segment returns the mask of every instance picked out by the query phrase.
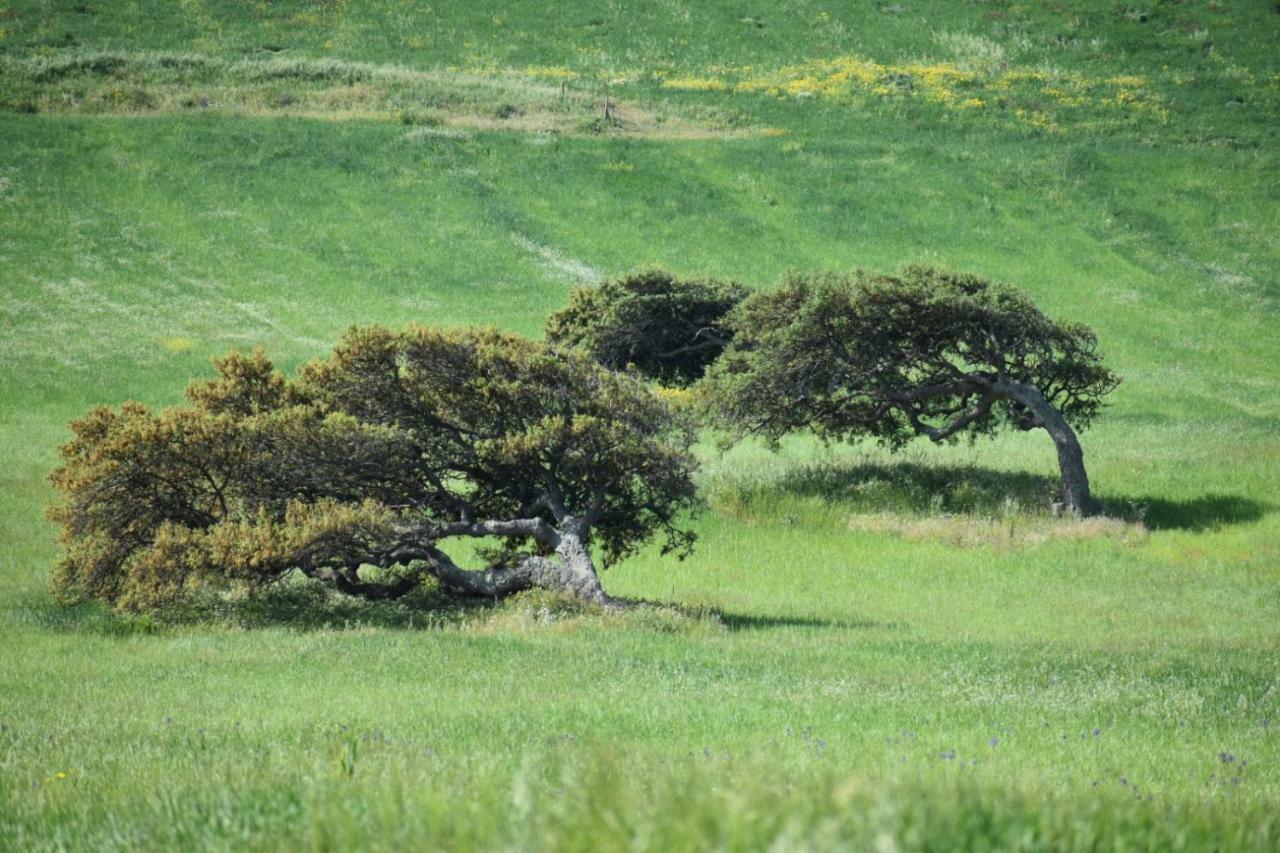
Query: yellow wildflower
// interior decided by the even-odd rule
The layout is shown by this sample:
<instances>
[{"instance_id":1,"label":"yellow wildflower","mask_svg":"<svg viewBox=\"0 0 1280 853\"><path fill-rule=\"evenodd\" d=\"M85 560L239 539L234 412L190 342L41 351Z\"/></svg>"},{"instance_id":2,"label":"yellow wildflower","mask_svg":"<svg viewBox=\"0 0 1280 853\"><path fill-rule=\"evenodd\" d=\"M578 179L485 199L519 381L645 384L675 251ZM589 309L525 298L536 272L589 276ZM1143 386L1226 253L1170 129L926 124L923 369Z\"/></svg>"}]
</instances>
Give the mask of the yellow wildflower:
<instances>
[{"instance_id":1,"label":"yellow wildflower","mask_svg":"<svg viewBox=\"0 0 1280 853\"><path fill-rule=\"evenodd\" d=\"M666 78L662 83L662 88L690 91L724 91L730 88L724 81L718 78L698 77L689 77Z\"/></svg>"}]
</instances>

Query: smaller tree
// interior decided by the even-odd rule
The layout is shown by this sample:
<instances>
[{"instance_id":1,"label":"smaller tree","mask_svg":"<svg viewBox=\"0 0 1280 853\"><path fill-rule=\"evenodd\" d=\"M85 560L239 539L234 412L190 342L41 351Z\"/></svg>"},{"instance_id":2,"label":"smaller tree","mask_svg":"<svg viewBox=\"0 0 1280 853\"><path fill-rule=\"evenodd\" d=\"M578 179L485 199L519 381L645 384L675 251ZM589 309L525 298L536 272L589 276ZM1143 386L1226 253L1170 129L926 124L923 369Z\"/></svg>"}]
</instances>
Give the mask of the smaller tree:
<instances>
[{"instance_id":1,"label":"smaller tree","mask_svg":"<svg viewBox=\"0 0 1280 853\"><path fill-rule=\"evenodd\" d=\"M747 296L749 290L738 284L713 280L681 280L664 271L656 270L633 274L574 291L567 306L549 317L546 327L547 340L555 346L581 348L606 367L617 370L633 366L645 376L667 384L684 385L698 379L729 342L732 334L725 324L726 315Z\"/></svg>"},{"instance_id":2,"label":"smaller tree","mask_svg":"<svg viewBox=\"0 0 1280 853\"><path fill-rule=\"evenodd\" d=\"M62 463L51 478L63 497L50 513L62 526L63 558L55 572L55 587L67 598L96 598L120 609L147 609L202 585L265 586L297 571L350 595L394 599L434 576L444 591L497 597L537 585L606 604L592 552L602 553L606 566L661 534L667 550L688 551L694 537L679 525L681 513L695 505L691 426L638 379L606 370L583 355L555 353L543 345L489 330L410 328L402 332L373 327L351 329L330 358L306 366L295 380L280 375L262 353L217 361L218 377L189 388L190 404L156 412L138 403L98 408L72 424L74 438L61 449ZM478 549L486 568L464 569L445 549L456 538L498 541Z\"/></svg>"},{"instance_id":3,"label":"smaller tree","mask_svg":"<svg viewBox=\"0 0 1280 853\"><path fill-rule=\"evenodd\" d=\"M703 380L716 417L738 437L760 435L774 443L785 433L808 428L829 441L871 437L894 449L921 434L938 443L993 433L1003 427L1046 430L1055 443L1061 475L1061 498L1066 510L1086 514L1095 510L1076 430L1085 428L1100 411L1103 396L1115 388L1119 379L1100 362L1094 333L1083 325L1049 320L1018 290L976 277L916 266L894 276L868 274L793 276L776 292L755 294L729 317L734 342Z\"/></svg>"}]
</instances>

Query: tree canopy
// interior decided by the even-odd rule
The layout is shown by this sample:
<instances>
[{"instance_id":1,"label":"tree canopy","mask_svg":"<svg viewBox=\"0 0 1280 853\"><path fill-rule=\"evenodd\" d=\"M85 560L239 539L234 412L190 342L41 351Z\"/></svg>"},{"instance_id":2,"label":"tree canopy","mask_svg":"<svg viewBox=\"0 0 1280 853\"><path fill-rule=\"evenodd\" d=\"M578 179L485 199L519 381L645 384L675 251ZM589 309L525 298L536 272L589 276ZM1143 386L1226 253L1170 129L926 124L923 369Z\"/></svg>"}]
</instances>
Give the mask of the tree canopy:
<instances>
[{"instance_id":1,"label":"tree canopy","mask_svg":"<svg viewBox=\"0 0 1280 853\"><path fill-rule=\"evenodd\" d=\"M826 440L875 439L895 449L920 434L938 443L993 433L1002 428L1047 430L1056 443L1062 475L1062 501L1069 511L1090 512L1092 501L1076 431L1088 426L1119 379L1100 362L1095 334L1083 325L1050 320L1021 291L974 276L914 265L898 275L793 275L777 291L751 295L727 319L734 341L708 373L704 383L718 420L736 437L759 435L774 443L784 434L807 428Z\"/></svg>"},{"instance_id":2,"label":"tree canopy","mask_svg":"<svg viewBox=\"0 0 1280 853\"><path fill-rule=\"evenodd\" d=\"M329 358L306 365L294 379L280 374L262 352L230 355L216 362L217 376L188 388L189 403L155 411L136 402L97 408L75 422L52 479L62 496L49 513L62 527L63 557L54 584L65 597L100 599L120 609L145 609L205 584L264 587L297 570L349 594L381 599L403 595L431 575L448 591L499 596L535 585L554 588L605 603L592 556L593 547L609 565L658 535L667 551L687 553L694 539L679 520L695 504L693 428L638 379L602 368L584 355L552 352L547 346L491 330L410 328L398 332L376 327L351 328ZM480 549L488 564L480 571L461 568L442 546L454 538L497 538L501 545Z\"/></svg>"},{"instance_id":3,"label":"tree canopy","mask_svg":"<svg viewBox=\"0 0 1280 853\"><path fill-rule=\"evenodd\" d=\"M732 334L723 323L727 314L750 292L739 284L709 279L682 280L660 269L628 275L574 291L566 307L551 315L546 326L547 340L557 346L582 348L603 365L617 370L633 366L646 377L673 385L685 385L699 378L726 346Z\"/></svg>"}]
</instances>

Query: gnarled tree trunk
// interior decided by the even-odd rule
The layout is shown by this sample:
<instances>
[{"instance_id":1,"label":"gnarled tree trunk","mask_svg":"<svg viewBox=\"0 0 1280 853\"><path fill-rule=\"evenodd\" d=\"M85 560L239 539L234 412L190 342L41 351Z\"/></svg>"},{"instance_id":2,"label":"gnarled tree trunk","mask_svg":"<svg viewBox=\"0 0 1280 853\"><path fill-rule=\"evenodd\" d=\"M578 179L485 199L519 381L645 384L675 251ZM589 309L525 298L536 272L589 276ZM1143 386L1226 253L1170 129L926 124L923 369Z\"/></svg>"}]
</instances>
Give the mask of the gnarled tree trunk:
<instances>
[{"instance_id":1,"label":"gnarled tree trunk","mask_svg":"<svg viewBox=\"0 0 1280 853\"><path fill-rule=\"evenodd\" d=\"M533 587L562 591L586 601L609 606L617 604L603 590L587 544L588 523L567 515L554 528L544 523L539 524L535 539L553 550L552 556L526 556L514 565L493 568L481 571L470 571L457 566L449 556L432 544L419 553L408 555L423 561L427 573L435 577L446 587L465 594L499 597Z\"/></svg>"},{"instance_id":2,"label":"gnarled tree trunk","mask_svg":"<svg viewBox=\"0 0 1280 853\"><path fill-rule=\"evenodd\" d=\"M587 525L575 519L570 518L560 525L559 532L560 541L555 549L556 559L547 561L557 564L554 570L553 588L567 592L579 598L601 604L609 604L613 601L604 593L586 541Z\"/></svg>"},{"instance_id":3,"label":"gnarled tree trunk","mask_svg":"<svg viewBox=\"0 0 1280 853\"><path fill-rule=\"evenodd\" d=\"M298 566L306 575L329 583L342 592L374 600L396 599L418 587L424 576L435 577L446 590L465 595L497 598L535 587L559 591L610 608L621 604L604 593L587 544L590 522L563 513L555 526L538 518L480 522L462 522L442 527L409 524L397 530L398 540L392 547L375 548L364 554L348 555L346 563L336 566L302 564ZM491 536L530 537L552 553L546 556L525 556L513 565L477 570L462 569L436 544L439 539L455 536L474 537ZM410 569L394 580L386 583L361 579L358 566L364 564L388 568L401 565Z\"/></svg>"},{"instance_id":4,"label":"gnarled tree trunk","mask_svg":"<svg viewBox=\"0 0 1280 853\"><path fill-rule=\"evenodd\" d=\"M1060 494L1065 511L1084 516L1096 514L1097 507L1091 496L1089 482L1083 459L1083 451L1075 431L1038 388L1028 384L1004 380L994 384L993 389L1028 408L1034 415L1037 422L1053 439L1057 452L1061 478Z\"/></svg>"}]
</instances>

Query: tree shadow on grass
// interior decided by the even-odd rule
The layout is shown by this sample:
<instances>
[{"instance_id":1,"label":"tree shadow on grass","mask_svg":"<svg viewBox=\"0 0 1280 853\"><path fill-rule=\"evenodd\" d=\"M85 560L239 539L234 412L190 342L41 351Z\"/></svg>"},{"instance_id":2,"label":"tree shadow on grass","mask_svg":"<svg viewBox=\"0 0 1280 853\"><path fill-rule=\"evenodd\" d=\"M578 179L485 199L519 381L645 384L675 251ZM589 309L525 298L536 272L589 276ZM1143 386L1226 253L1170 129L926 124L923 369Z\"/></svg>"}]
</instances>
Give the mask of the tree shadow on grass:
<instances>
[{"instance_id":1,"label":"tree shadow on grass","mask_svg":"<svg viewBox=\"0 0 1280 853\"><path fill-rule=\"evenodd\" d=\"M504 624L520 626L520 610L532 611L536 622L552 623L585 614L600 613L594 606L535 589L530 600L465 598L443 595L427 584L395 602L369 602L344 596L314 582L301 579L231 600L198 599L143 615L117 613L94 601L63 607L48 598L29 601L12 610L23 623L54 632L119 638L180 633L188 629L239 630L281 629L301 633L328 631L407 631L462 630L486 624L488 620L515 617ZM727 612L717 607L690 607L655 600L628 599L623 624L666 631L687 631L714 624L735 632L791 628L848 630L901 629L903 624L854 618L836 618Z\"/></svg>"},{"instance_id":2,"label":"tree shadow on grass","mask_svg":"<svg viewBox=\"0 0 1280 853\"><path fill-rule=\"evenodd\" d=\"M1001 516L1013 512L1048 515L1058 494L1058 478L1029 472L999 470L970 465L929 464L911 461L882 462L864 461L850 464L819 463L799 468L772 482L729 486L729 500L747 504L768 502L771 493L822 499L854 514L897 513L912 515L944 515ZM1191 499L1171 499L1150 495L1128 496L1102 493L1098 498L1104 516L1145 524L1151 530L1173 529L1199 531L1260 520L1274 509L1270 504L1241 496L1209 493Z\"/></svg>"},{"instance_id":3,"label":"tree shadow on grass","mask_svg":"<svg viewBox=\"0 0 1280 853\"><path fill-rule=\"evenodd\" d=\"M91 601L68 605L59 604L47 596L28 595L20 597L10 602L6 615L11 624L36 627L54 633L69 633L120 638L159 633L164 627L149 617L120 614L97 602Z\"/></svg>"},{"instance_id":4,"label":"tree shadow on grass","mask_svg":"<svg viewBox=\"0 0 1280 853\"><path fill-rule=\"evenodd\" d=\"M614 611L550 590L532 589L501 598L465 597L441 593L431 580L395 601L370 601L341 594L319 582L296 576L248 595L199 594L144 614L118 613L95 601L63 606L46 597L13 609L23 623L54 632L117 637L176 634L186 630L246 630L275 629L296 632L438 631L523 632L547 629L560 630L570 625L627 626L669 632L685 632L729 624L718 610L637 599L619 599L629 607ZM741 617L741 626L764 627L766 617ZM806 623L778 619L776 625ZM829 624L814 620L814 626Z\"/></svg>"},{"instance_id":5,"label":"tree shadow on grass","mask_svg":"<svg viewBox=\"0 0 1280 853\"><path fill-rule=\"evenodd\" d=\"M194 602L190 614L167 614L182 622L203 621L251 629L271 627L302 631L382 629L399 630L431 630L457 627L485 612L495 610L502 602L480 598L462 598L441 593L432 584L425 584L396 600L372 601L340 594L318 582L297 578L230 602Z\"/></svg>"},{"instance_id":6,"label":"tree shadow on grass","mask_svg":"<svg viewBox=\"0 0 1280 853\"><path fill-rule=\"evenodd\" d=\"M250 629L279 628L301 632L362 629L427 630L457 626L498 606L497 602L485 599L461 599L441 594L427 585L395 601L368 601L341 595L312 580L285 581L255 594L232 598L202 596L146 614L117 613L96 601L63 606L49 599L34 600L15 609L21 621L50 631L115 637L160 634L191 627Z\"/></svg>"},{"instance_id":7,"label":"tree shadow on grass","mask_svg":"<svg viewBox=\"0 0 1280 853\"><path fill-rule=\"evenodd\" d=\"M1271 504L1235 495L1207 493L1193 499L1173 500L1148 496L1128 500L1104 498L1102 502L1104 511L1121 515L1129 507L1137 507L1147 527L1154 530L1185 530L1197 532L1231 525L1258 521L1275 509Z\"/></svg>"},{"instance_id":8,"label":"tree shadow on grass","mask_svg":"<svg viewBox=\"0 0 1280 853\"><path fill-rule=\"evenodd\" d=\"M905 626L899 623L854 619L826 619L815 617L735 613L717 610L713 610L719 621L732 631L763 630L779 628L805 628L859 630L882 629L899 629Z\"/></svg>"}]
</instances>

